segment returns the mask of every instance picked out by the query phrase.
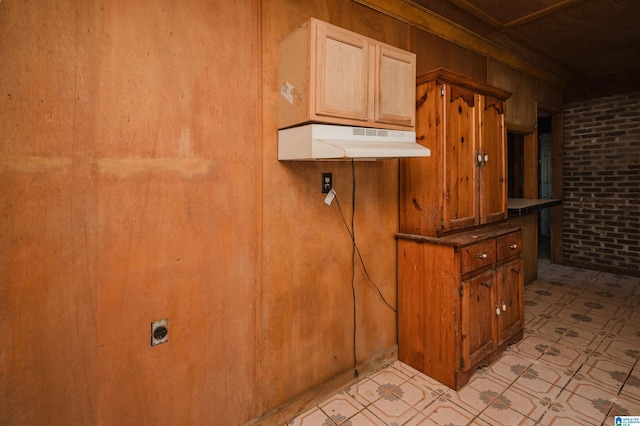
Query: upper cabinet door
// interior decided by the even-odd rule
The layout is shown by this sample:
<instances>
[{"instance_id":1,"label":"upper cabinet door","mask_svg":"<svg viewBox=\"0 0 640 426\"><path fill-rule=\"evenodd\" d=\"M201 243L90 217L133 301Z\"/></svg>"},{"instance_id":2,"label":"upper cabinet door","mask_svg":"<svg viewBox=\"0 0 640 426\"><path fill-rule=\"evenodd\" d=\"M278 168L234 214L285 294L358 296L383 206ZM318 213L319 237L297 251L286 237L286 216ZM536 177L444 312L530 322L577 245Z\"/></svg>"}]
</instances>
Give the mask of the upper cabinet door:
<instances>
[{"instance_id":1,"label":"upper cabinet door","mask_svg":"<svg viewBox=\"0 0 640 426\"><path fill-rule=\"evenodd\" d=\"M444 104L445 138L444 155L445 185L443 193L443 223L442 230L446 232L478 225L478 170L476 166L476 153L478 146L476 100L473 91L451 85L444 85L444 96L442 100Z\"/></svg>"},{"instance_id":2,"label":"upper cabinet door","mask_svg":"<svg viewBox=\"0 0 640 426\"><path fill-rule=\"evenodd\" d=\"M367 39L352 32L334 26L318 25L317 30L317 52L316 75L316 114L366 121L368 117L369 57L369 44Z\"/></svg>"},{"instance_id":3,"label":"upper cabinet door","mask_svg":"<svg viewBox=\"0 0 640 426\"><path fill-rule=\"evenodd\" d=\"M375 79L374 92L376 96L374 107L374 121L381 123L389 123L407 126L415 126L415 103L416 59L415 55L409 52L386 45L378 44L375 50Z\"/></svg>"},{"instance_id":4,"label":"upper cabinet door","mask_svg":"<svg viewBox=\"0 0 640 426\"><path fill-rule=\"evenodd\" d=\"M489 223L506 219L507 215L506 148L506 132L504 120L504 102L490 97L480 96L479 105L481 125L481 150L482 160L480 168L480 207L480 224Z\"/></svg>"}]
</instances>

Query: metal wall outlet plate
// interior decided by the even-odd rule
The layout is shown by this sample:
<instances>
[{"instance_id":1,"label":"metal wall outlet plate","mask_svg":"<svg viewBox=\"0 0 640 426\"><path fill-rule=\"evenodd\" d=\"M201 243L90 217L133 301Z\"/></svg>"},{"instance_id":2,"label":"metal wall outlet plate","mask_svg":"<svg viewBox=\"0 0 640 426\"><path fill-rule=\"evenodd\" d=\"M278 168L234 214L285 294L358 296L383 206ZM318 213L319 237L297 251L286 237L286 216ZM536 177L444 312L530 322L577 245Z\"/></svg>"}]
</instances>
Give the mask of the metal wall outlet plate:
<instances>
[{"instance_id":1,"label":"metal wall outlet plate","mask_svg":"<svg viewBox=\"0 0 640 426\"><path fill-rule=\"evenodd\" d=\"M164 343L168 342L168 318L166 318L161 320L155 321L151 323L151 346L153 346Z\"/></svg>"}]
</instances>

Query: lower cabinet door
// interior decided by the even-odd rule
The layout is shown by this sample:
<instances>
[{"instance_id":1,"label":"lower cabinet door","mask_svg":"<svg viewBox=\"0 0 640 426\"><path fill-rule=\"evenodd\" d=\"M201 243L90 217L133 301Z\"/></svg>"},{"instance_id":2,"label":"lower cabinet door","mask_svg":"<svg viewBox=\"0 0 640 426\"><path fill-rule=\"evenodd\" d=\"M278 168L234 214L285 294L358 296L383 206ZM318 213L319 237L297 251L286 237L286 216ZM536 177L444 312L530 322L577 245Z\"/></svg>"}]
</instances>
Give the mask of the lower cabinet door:
<instances>
[{"instance_id":1,"label":"lower cabinet door","mask_svg":"<svg viewBox=\"0 0 640 426\"><path fill-rule=\"evenodd\" d=\"M461 283L461 369L466 372L474 365L497 348L496 324L495 297L495 277L493 271L488 271Z\"/></svg>"},{"instance_id":2,"label":"lower cabinet door","mask_svg":"<svg viewBox=\"0 0 640 426\"><path fill-rule=\"evenodd\" d=\"M500 311L498 318L498 334L499 340L498 344L501 344L523 329L524 322L522 268L522 260L518 259L500 266L496 270L497 298L496 298Z\"/></svg>"}]
</instances>

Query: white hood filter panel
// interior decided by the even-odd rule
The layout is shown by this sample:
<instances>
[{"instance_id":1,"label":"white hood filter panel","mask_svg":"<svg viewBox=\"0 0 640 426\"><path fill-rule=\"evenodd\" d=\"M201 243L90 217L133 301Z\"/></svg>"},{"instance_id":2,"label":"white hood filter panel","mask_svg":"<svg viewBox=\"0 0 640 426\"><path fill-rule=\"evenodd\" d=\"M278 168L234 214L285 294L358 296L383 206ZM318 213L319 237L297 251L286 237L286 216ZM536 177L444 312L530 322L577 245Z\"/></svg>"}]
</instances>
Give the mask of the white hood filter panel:
<instances>
[{"instance_id":1,"label":"white hood filter panel","mask_svg":"<svg viewBox=\"0 0 640 426\"><path fill-rule=\"evenodd\" d=\"M278 145L278 160L349 160L353 159L370 160L407 158L414 157L430 157L430 150L416 142L415 131L406 131L319 124L309 124L307 125L279 130Z\"/></svg>"}]
</instances>

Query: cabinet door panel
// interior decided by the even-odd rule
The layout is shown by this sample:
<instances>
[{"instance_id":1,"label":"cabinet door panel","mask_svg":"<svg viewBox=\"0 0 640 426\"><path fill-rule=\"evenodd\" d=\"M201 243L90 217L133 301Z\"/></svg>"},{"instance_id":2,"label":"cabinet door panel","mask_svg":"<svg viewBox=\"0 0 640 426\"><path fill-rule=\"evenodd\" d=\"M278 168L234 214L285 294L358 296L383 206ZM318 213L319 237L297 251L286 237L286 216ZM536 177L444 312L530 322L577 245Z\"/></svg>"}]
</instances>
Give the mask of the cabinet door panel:
<instances>
[{"instance_id":1,"label":"cabinet door panel","mask_svg":"<svg viewBox=\"0 0 640 426\"><path fill-rule=\"evenodd\" d=\"M496 349L496 331L494 303L494 278L493 271L489 271L463 282L462 287L463 291L461 309L462 331L461 329L463 370L466 371Z\"/></svg>"},{"instance_id":2,"label":"cabinet door panel","mask_svg":"<svg viewBox=\"0 0 640 426\"><path fill-rule=\"evenodd\" d=\"M479 105L481 124L481 154L483 158L480 169L480 204L481 208L480 215L480 223L489 223L506 219L507 186L506 181L506 153L503 102L489 97L480 96Z\"/></svg>"},{"instance_id":3,"label":"cabinet door panel","mask_svg":"<svg viewBox=\"0 0 640 426\"><path fill-rule=\"evenodd\" d=\"M377 89L377 96L374 107L374 118L375 122L390 123L409 126L414 126L415 116L415 55L411 53L385 45L376 45L376 61L375 72Z\"/></svg>"},{"instance_id":4,"label":"cabinet door panel","mask_svg":"<svg viewBox=\"0 0 640 426\"><path fill-rule=\"evenodd\" d=\"M522 260L519 259L500 266L496 271L497 293L497 301L501 311L498 321L498 325L499 345L523 329L524 320L523 303L522 261Z\"/></svg>"},{"instance_id":5,"label":"cabinet door panel","mask_svg":"<svg viewBox=\"0 0 640 426\"><path fill-rule=\"evenodd\" d=\"M366 121L368 117L368 84L369 61L368 55L369 45L367 39L351 32L330 26L319 25L317 31L317 56L318 60L316 72L316 114L349 118Z\"/></svg>"},{"instance_id":6,"label":"cabinet door panel","mask_svg":"<svg viewBox=\"0 0 640 426\"><path fill-rule=\"evenodd\" d=\"M445 100L445 118L446 146L444 152L445 176L446 180L443 206L444 222L443 231L449 231L473 226L478 224L478 196L476 158L475 153L477 146L475 103L473 93L453 86L446 86Z\"/></svg>"}]
</instances>

